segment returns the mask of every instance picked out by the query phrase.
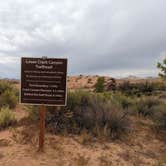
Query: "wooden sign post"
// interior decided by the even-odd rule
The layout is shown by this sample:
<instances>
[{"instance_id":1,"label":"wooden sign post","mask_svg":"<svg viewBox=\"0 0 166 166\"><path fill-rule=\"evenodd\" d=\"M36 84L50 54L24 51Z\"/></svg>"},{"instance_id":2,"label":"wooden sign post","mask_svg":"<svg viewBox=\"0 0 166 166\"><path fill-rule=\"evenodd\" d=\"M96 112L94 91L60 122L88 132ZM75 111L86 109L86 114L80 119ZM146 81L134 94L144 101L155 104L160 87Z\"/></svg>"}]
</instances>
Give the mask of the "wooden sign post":
<instances>
[{"instance_id":1,"label":"wooden sign post","mask_svg":"<svg viewBox=\"0 0 166 166\"><path fill-rule=\"evenodd\" d=\"M39 140L39 147L38 151L43 152L44 150L44 143L45 129L45 115L46 117L45 113L46 115L45 107L46 106L42 105L40 107L40 125Z\"/></svg>"},{"instance_id":2,"label":"wooden sign post","mask_svg":"<svg viewBox=\"0 0 166 166\"><path fill-rule=\"evenodd\" d=\"M49 58L45 57L41 58L34 58L25 57L21 58L21 80L20 99L20 103L27 104L36 105L40 105L40 122L39 143L39 151L43 151L44 149L44 143L45 125L45 121L46 111L45 106L64 106L66 105L67 93L67 88L66 84L67 80L67 59L53 58Z\"/></svg>"}]
</instances>

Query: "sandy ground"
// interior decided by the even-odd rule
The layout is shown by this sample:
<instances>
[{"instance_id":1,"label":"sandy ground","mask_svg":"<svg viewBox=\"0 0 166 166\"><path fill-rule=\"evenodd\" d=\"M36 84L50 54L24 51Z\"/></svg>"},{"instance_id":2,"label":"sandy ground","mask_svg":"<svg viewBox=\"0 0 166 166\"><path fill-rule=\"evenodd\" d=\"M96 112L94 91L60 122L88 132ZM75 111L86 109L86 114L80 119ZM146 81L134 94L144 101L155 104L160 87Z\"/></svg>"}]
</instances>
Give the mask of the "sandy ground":
<instances>
[{"instance_id":1,"label":"sandy ground","mask_svg":"<svg viewBox=\"0 0 166 166\"><path fill-rule=\"evenodd\" d=\"M98 141L94 139L90 141L83 143L82 139L85 139L85 135L78 136L70 135L63 136L57 135L53 135L47 132L45 138L45 151L42 153L37 152L38 146L38 125L27 121L23 119L27 115L23 110L23 106L18 106L15 111L15 113L18 118L18 125L9 128L0 132L0 166L87 166L153 166L166 166L166 134L164 133L156 134L152 131L151 126L151 121L144 119L140 117L133 119L133 131L129 135L125 136L120 140L112 141Z\"/></svg>"}]
</instances>

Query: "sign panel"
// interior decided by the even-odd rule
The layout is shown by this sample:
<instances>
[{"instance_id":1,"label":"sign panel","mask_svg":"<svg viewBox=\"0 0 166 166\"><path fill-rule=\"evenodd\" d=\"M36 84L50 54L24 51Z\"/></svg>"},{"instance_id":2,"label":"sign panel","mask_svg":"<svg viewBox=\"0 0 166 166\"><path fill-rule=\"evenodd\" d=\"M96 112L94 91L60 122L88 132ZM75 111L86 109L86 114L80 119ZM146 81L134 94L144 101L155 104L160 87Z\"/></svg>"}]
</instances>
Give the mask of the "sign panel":
<instances>
[{"instance_id":1,"label":"sign panel","mask_svg":"<svg viewBox=\"0 0 166 166\"><path fill-rule=\"evenodd\" d=\"M25 57L21 58L21 80L20 101L21 103L30 104L57 105L62 106L66 105L66 90L67 64L67 59L51 58L28 58Z\"/></svg>"}]
</instances>

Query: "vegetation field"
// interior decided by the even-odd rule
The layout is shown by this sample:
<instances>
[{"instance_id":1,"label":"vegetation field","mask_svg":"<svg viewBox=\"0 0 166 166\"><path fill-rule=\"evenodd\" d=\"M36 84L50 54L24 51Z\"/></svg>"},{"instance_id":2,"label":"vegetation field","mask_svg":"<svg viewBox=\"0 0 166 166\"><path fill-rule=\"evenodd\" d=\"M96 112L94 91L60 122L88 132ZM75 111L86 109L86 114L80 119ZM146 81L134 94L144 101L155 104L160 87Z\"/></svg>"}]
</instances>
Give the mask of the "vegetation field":
<instances>
[{"instance_id":1,"label":"vegetation field","mask_svg":"<svg viewBox=\"0 0 166 166\"><path fill-rule=\"evenodd\" d=\"M55 165L60 166L66 165L67 166L118 166L162 166L166 165L166 86L165 82L160 80L156 81L149 81L148 79L144 81L132 82L129 80L124 80L117 84L112 84L109 86L105 82L105 78L95 76L95 82L92 88L68 88L68 95L67 106L63 107L46 107L46 124L45 149L43 153L37 152L38 146L39 120L39 106L22 105L18 103L19 93L19 85L14 82L1 80L0 83L0 165L7 166L35 166L46 165L51 166ZM92 83L94 77L90 79L90 75L88 78Z\"/></svg>"}]
</instances>

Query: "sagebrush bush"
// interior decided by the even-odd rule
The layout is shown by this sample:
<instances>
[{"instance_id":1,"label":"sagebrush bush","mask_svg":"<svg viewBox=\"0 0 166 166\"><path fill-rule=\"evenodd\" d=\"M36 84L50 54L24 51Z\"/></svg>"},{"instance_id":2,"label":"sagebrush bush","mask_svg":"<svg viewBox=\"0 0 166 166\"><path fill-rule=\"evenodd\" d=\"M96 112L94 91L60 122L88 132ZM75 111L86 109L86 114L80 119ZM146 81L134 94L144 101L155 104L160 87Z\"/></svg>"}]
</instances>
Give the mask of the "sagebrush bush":
<instances>
[{"instance_id":1,"label":"sagebrush bush","mask_svg":"<svg viewBox=\"0 0 166 166\"><path fill-rule=\"evenodd\" d=\"M132 106L135 100L135 99L133 96L132 98L121 93L117 92L111 95L111 100L114 104L119 106L123 109L127 109L131 106Z\"/></svg>"},{"instance_id":2,"label":"sagebrush bush","mask_svg":"<svg viewBox=\"0 0 166 166\"><path fill-rule=\"evenodd\" d=\"M12 86L9 82L5 81L0 81L0 94L4 93L6 90L12 90Z\"/></svg>"},{"instance_id":3,"label":"sagebrush bush","mask_svg":"<svg viewBox=\"0 0 166 166\"><path fill-rule=\"evenodd\" d=\"M165 81L160 81L162 82L154 82L153 85L155 88L155 90L160 91L166 91L166 85Z\"/></svg>"},{"instance_id":4,"label":"sagebrush bush","mask_svg":"<svg viewBox=\"0 0 166 166\"><path fill-rule=\"evenodd\" d=\"M16 121L14 114L9 108L10 107L2 107L0 110L0 129L7 127L15 123Z\"/></svg>"},{"instance_id":5,"label":"sagebrush bush","mask_svg":"<svg viewBox=\"0 0 166 166\"><path fill-rule=\"evenodd\" d=\"M118 108L109 101L103 101L93 98L92 99L90 104L90 108L87 111L87 115L89 118L86 117L86 113L84 116L87 118L81 120L83 121L82 124L86 124L83 126L86 127L88 129L94 130L93 131L96 136L101 135L99 136L104 136L109 137L116 138L120 136L120 134L128 130L129 129L129 125L128 120L126 116L127 114L123 112L120 108ZM90 126L87 126L88 123L85 123L87 121L88 118L88 122L92 122L88 125Z\"/></svg>"},{"instance_id":6,"label":"sagebrush bush","mask_svg":"<svg viewBox=\"0 0 166 166\"><path fill-rule=\"evenodd\" d=\"M68 91L67 100L67 109L72 110L74 110L74 108L82 104L83 104L82 100L86 99L84 100L88 99L90 93L89 92L77 90L77 91L72 92Z\"/></svg>"},{"instance_id":7,"label":"sagebrush bush","mask_svg":"<svg viewBox=\"0 0 166 166\"><path fill-rule=\"evenodd\" d=\"M162 82L147 82L149 81L138 83L131 83L128 81L126 81L122 83L117 87L117 90L127 95L134 96L132 95L140 96L145 95L149 96L154 94L156 92L161 91L159 92L163 91L166 91L166 85L164 81Z\"/></svg>"},{"instance_id":8,"label":"sagebrush bush","mask_svg":"<svg viewBox=\"0 0 166 166\"><path fill-rule=\"evenodd\" d=\"M99 94L82 91L75 91L73 92L68 92L68 99L66 107L46 107L47 111L46 122L48 129L55 133L62 133L66 132L75 134L79 134L86 130L89 134L97 137L101 137L116 138L120 136L120 134L128 130L129 126L128 120L125 112L121 109L111 102L111 93L99 93ZM26 110L27 110L31 119L35 120L39 119L39 107L35 106L28 106Z\"/></svg>"},{"instance_id":9,"label":"sagebrush bush","mask_svg":"<svg viewBox=\"0 0 166 166\"><path fill-rule=\"evenodd\" d=\"M103 96L94 94L95 93L82 92L76 91L78 92L71 92L68 96L68 103L66 107L62 107L58 110L50 112L50 114L47 118L47 124L52 127L52 131L56 133L59 132L67 131L73 133L79 134L83 130L87 129L86 130L95 136L103 135L111 137L118 137L119 135L127 130L129 126L128 120L125 113L114 105L108 100L104 97Z\"/></svg>"},{"instance_id":10,"label":"sagebrush bush","mask_svg":"<svg viewBox=\"0 0 166 166\"><path fill-rule=\"evenodd\" d=\"M5 106L9 106L9 108L15 108L16 104L17 106L18 98L14 92L15 91L7 90L5 91L3 91L5 92L1 94L0 99L0 107Z\"/></svg>"},{"instance_id":11,"label":"sagebrush bush","mask_svg":"<svg viewBox=\"0 0 166 166\"><path fill-rule=\"evenodd\" d=\"M161 103L160 102L158 99L159 98L153 97L144 97L137 99L137 100L134 105L133 110L137 112L137 113L142 115L145 116L153 116L155 110L154 108Z\"/></svg>"},{"instance_id":12,"label":"sagebrush bush","mask_svg":"<svg viewBox=\"0 0 166 166\"><path fill-rule=\"evenodd\" d=\"M153 112L152 119L155 123L155 127L158 129L162 130L166 130L166 111L165 107L166 109L166 104L162 103L158 105L153 108L154 111Z\"/></svg>"},{"instance_id":13,"label":"sagebrush bush","mask_svg":"<svg viewBox=\"0 0 166 166\"><path fill-rule=\"evenodd\" d=\"M26 105L25 107L25 111L29 112L28 113L28 117L29 115L30 120L34 121L39 120L39 106L33 105Z\"/></svg>"},{"instance_id":14,"label":"sagebrush bush","mask_svg":"<svg viewBox=\"0 0 166 166\"><path fill-rule=\"evenodd\" d=\"M18 99L18 90L12 86L9 82L5 81L0 81L0 108L4 106L9 106L9 108L13 108L17 105Z\"/></svg>"}]
</instances>

